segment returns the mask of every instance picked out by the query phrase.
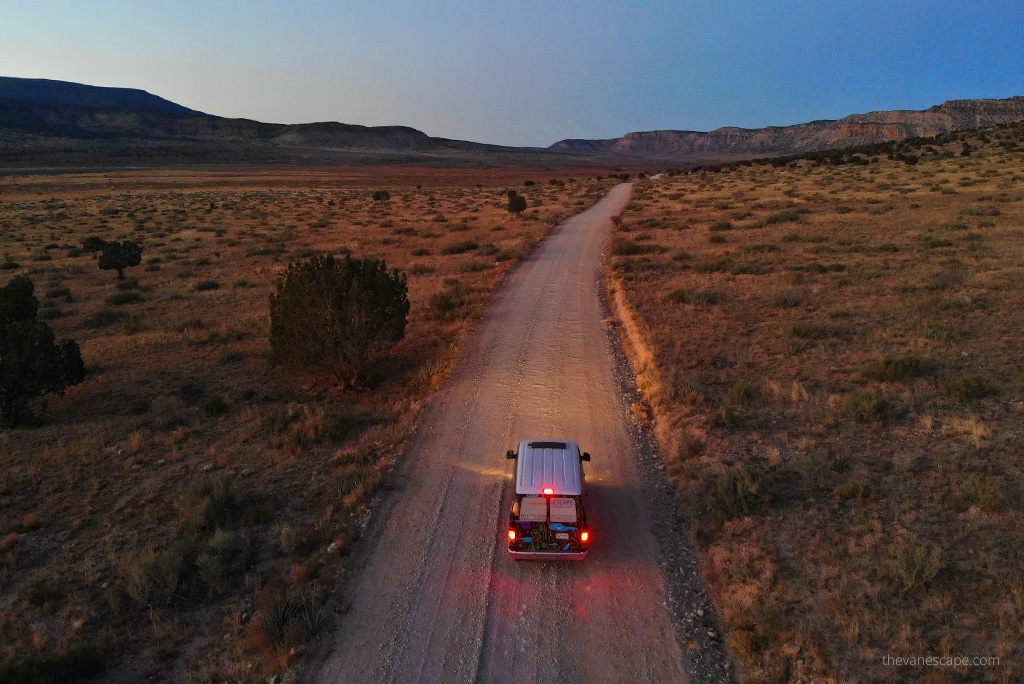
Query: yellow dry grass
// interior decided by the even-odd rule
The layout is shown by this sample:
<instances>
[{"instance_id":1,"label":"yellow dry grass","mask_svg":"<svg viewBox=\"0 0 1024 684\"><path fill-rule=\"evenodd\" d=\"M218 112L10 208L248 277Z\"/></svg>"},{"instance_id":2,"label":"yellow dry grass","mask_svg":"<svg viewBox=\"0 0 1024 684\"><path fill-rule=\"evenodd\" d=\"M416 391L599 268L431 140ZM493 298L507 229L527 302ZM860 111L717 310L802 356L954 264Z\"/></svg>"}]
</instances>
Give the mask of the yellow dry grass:
<instances>
[{"instance_id":1,"label":"yellow dry grass","mask_svg":"<svg viewBox=\"0 0 1024 684\"><path fill-rule=\"evenodd\" d=\"M1022 675L1024 524L1021 514L1024 380L1024 252L1024 126L967 135L972 154L961 157L963 140L920 150L916 166L883 157L867 165L819 165L803 160L781 168L757 165L676 174L641 184L612 239L608 266L614 298L631 315L629 329L640 333L642 386L656 414L656 432L689 523L686 529L701 553L704 572L743 682L826 681L902 681L930 675L933 681L1017 681ZM883 656L998 656L999 667L940 669L886 667Z\"/></svg>"}]
</instances>

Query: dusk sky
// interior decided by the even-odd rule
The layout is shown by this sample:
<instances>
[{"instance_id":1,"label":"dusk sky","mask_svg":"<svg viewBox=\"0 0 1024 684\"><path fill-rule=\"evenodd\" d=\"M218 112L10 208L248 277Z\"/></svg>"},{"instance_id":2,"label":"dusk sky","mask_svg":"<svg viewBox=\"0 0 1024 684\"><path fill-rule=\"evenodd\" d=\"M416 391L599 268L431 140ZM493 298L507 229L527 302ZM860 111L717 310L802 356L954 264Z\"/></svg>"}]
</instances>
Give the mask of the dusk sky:
<instances>
[{"instance_id":1,"label":"dusk sky","mask_svg":"<svg viewBox=\"0 0 1024 684\"><path fill-rule=\"evenodd\" d=\"M882 109L920 109L952 99L1024 95L1024 3L1019 0L804 2L589 0L585 2L448 0L436 3L397 0L272 3L183 0L172 2L0 1L0 75L60 79L97 85L137 87L209 114L287 123L331 120L368 125L404 124L438 136L504 144L545 146L566 137L615 137L630 131L780 125Z\"/></svg>"}]
</instances>

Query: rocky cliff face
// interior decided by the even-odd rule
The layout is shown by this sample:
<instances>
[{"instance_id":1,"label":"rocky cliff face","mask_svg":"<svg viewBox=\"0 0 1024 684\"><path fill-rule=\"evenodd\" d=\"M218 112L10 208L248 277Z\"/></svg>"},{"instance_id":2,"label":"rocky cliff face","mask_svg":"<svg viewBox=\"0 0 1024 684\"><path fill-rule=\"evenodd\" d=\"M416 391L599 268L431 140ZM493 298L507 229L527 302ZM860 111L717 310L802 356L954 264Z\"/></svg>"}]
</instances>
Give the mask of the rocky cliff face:
<instances>
[{"instance_id":1,"label":"rocky cliff face","mask_svg":"<svg viewBox=\"0 0 1024 684\"><path fill-rule=\"evenodd\" d=\"M727 127L708 132L666 130L630 133L620 138L601 140L564 140L556 143L548 149L581 154L609 155L683 161L785 155L828 149L862 145L921 136L931 136L950 131L983 128L1024 119L1024 96L1005 99L952 100L923 111L898 110L856 114L833 121L817 121L789 126L754 129Z\"/></svg>"}]
</instances>

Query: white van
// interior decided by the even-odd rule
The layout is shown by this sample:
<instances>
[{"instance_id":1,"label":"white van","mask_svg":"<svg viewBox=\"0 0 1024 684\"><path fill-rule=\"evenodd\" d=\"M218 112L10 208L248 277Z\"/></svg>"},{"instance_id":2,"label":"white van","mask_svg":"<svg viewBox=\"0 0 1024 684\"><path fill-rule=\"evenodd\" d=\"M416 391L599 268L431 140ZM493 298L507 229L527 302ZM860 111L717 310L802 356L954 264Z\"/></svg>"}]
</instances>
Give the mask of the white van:
<instances>
[{"instance_id":1,"label":"white van","mask_svg":"<svg viewBox=\"0 0 1024 684\"><path fill-rule=\"evenodd\" d=\"M508 525L508 548L514 560L584 560L588 554L590 538L583 498L585 493L585 477L582 467L582 461L590 461L590 453L581 452L576 442L554 440L534 440L520 442L518 452L507 451L507 458L516 460L516 490Z\"/></svg>"}]
</instances>

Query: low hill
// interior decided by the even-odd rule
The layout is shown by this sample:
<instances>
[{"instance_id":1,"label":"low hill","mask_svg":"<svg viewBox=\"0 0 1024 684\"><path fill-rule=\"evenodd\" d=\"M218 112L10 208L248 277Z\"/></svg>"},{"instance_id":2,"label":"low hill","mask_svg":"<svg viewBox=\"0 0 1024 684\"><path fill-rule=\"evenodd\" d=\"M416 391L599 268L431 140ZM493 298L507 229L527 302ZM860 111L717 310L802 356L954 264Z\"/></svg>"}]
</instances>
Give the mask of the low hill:
<instances>
[{"instance_id":1,"label":"low hill","mask_svg":"<svg viewBox=\"0 0 1024 684\"><path fill-rule=\"evenodd\" d=\"M514 148L433 137L413 128L398 126L371 127L333 122L282 124L219 117L187 108L141 90L99 87L59 81L0 77L0 169L39 169L72 167L241 163L338 164L440 164L464 166L491 165L561 166L592 162L589 158L541 149Z\"/></svg>"},{"instance_id":2,"label":"low hill","mask_svg":"<svg viewBox=\"0 0 1024 684\"><path fill-rule=\"evenodd\" d=\"M773 126L755 129L724 127L709 132L669 130L630 133L618 138L599 140L566 139L551 145L550 150L580 154L668 160L683 162L786 155L863 145L914 137L931 136L955 130L971 130L1024 120L1024 96L1005 99L952 100L922 111L899 110L850 115L838 120L823 120L781 127Z\"/></svg>"}]
</instances>

